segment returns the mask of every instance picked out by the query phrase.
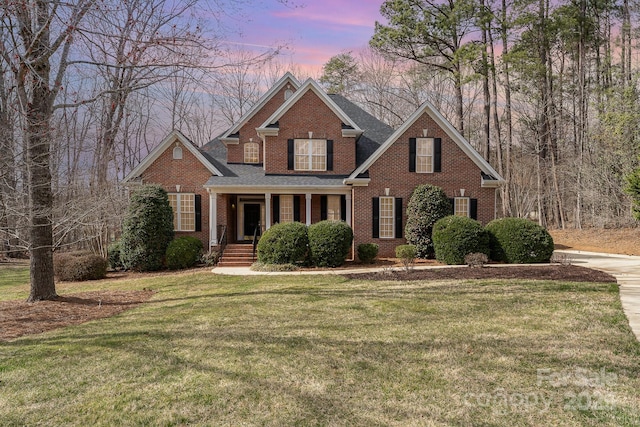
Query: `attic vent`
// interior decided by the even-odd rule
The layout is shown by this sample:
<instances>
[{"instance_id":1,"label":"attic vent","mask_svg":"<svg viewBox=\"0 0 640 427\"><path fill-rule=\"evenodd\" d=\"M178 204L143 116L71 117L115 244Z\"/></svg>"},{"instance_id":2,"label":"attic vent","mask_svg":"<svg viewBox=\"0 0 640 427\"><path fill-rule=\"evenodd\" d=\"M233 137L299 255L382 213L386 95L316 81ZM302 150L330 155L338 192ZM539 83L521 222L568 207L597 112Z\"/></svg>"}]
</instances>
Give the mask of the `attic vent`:
<instances>
[{"instance_id":1,"label":"attic vent","mask_svg":"<svg viewBox=\"0 0 640 427\"><path fill-rule=\"evenodd\" d=\"M173 159L178 159L178 160L183 158L182 148L177 146L173 148Z\"/></svg>"},{"instance_id":2,"label":"attic vent","mask_svg":"<svg viewBox=\"0 0 640 427\"><path fill-rule=\"evenodd\" d=\"M289 88L287 88L284 94L284 99L287 100L293 95L293 91Z\"/></svg>"}]
</instances>

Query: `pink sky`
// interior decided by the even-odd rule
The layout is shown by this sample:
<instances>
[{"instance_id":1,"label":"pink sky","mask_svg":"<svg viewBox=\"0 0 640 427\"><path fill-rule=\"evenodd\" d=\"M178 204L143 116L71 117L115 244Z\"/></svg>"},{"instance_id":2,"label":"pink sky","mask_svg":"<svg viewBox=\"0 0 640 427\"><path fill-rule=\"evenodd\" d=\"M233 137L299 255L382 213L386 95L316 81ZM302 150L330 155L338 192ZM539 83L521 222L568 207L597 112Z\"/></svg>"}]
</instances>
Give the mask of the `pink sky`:
<instances>
[{"instance_id":1,"label":"pink sky","mask_svg":"<svg viewBox=\"0 0 640 427\"><path fill-rule=\"evenodd\" d=\"M272 46L284 43L289 47L283 59L305 70L318 72L324 63L333 56L346 51L356 50L367 46L374 30L375 21L382 19L378 11L384 0L296 0L297 7L285 6L275 0L265 0L259 4L245 10L242 19L231 19L229 26L237 28L241 35L231 37L231 41L249 46Z\"/></svg>"}]
</instances>

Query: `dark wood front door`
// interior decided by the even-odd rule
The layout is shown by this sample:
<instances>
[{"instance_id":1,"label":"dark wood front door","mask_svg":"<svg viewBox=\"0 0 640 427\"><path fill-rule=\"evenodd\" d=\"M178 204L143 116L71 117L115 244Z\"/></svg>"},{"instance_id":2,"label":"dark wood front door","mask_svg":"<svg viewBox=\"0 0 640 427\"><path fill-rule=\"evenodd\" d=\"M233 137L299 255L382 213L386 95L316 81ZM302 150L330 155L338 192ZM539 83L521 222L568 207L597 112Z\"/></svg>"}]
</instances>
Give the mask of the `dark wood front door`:
<instances>
[{"instance_id":1,"label":"dark wood front door","mask_svg":"<svg viewBox=\"0 0 640 427\"><path fill-rule=\"evenodd\" d=\"M259 224L261 216L261 208L260 204L250 204L244 203L244 222L243 226L245 239L249 240L253 239L254 232L256 228ZM258 229L258 235L260 235L260 229Z\"/></svg>"}]
</instances>

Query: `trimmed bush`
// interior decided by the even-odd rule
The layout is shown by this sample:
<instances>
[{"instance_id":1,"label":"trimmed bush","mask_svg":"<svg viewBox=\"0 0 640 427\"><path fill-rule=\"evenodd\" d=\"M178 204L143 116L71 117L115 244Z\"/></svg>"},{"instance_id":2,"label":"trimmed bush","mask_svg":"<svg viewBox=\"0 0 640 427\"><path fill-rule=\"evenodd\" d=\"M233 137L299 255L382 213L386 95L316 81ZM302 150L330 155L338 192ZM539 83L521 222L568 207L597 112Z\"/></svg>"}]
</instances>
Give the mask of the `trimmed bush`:
<instances>
[{"instance_id":1,"label":"trimmed bush","mask_svg":"<svg viewBox=\"0 0 640 427\"><path fill-rule=\"evenodd\" d=\"M319 267L337 267L343 265L349 253L353 238L353 232L351 228L346 222L325 220L309 226L308 231L310 260L313 265Z\"/></svg>"},{"instance_id":2,"label":"trimmed bush","mask_svg":"<svg viewBox=\"0 0 640 427\"><path fill-rule=\"evenodd\" d=\"M114 241L108 246L107 251L107 258L109 265L112 269L116 270L124 268L124 264L122 263L121 256L121 246L120 241Z\"/></svg>"},{"instance_id":3,"label":"trimmed bush","mask_svg":"<svg viewBox=\"0 0 640 427\"><path fill-rule=\"evenodd\" d=\"M540 263L549 262L554 250L554 244L551 236L546 229L526 219L518 218L504 218L491 221L486 227L490 238L490 259L510 263Z\"/></svg>"},{"instance_id":4,"label":"trimmed bush","mask_svg":"<svg viewBox=\"0 0 640 427\"><path fill-rule=\"evenodd\" d=\"M306 225L299 222L283 223L274 225L264 232L258 243L257 249L258 253L258 261L265 264L295 264L305 260L309 243Z\"/></svg>"},{"instance_id":5,"label":"trimmed bush","mask_svg":"<svg viewBox=\"0 0 640 427\"><path fill-rule=\"evenodd\" d=\"M395 248L395 253L397 258L401 260L405 270L409 270L413 264L415 260L417 254L417 250L415 245L409 244L404 245L400 245Z\"/></svg>"},{"instance_id":6,"label":"trimmed bush","mask_svg":"<svg viewBox=\"0 0 640 427\"><path fill-rule=\"evenodd\" d=\"M379 250L379 245L372 243L365 243L358 245L357 250L358 257L361 262L367 264L373 262L377 255Z\"/></svg>"},{"instance_id":7,"label":"trimmed bush","mask_svg":"<svg viewBox=\"0 0 640 427\"><path fill-rule=\"evenodd\" d=\"M196 264L200 259L203 247L202 242L197 238L189 236L183 236L173 240L169 245L166 252L166 264L168 268L173 270L190 268Z\"/></svg>"},{"instance_id":8,"label":"trimmed bush","mask_svg":"<svg viewBox=\"0 0 640 427\"><path fill-rule=\"evenodd\" d=\"M407 222L405 228L405 233L407 242L416 246L417 254L418 258L425 258L432 257L435 252L432 239L432 229L435 222L444 217L452 214L452 208L451 203L442 188L436 186L425 184L415 188L409 200L407 207Z\"/></svg>"},{"instance_id":9,"label":"trimmed bush","mask_svg":"<svg viewBox=\"0 0 640 427\"><path fill-rule=\"evenodd\" d=\"M56 254L54 257L54 271L55 275L59 280L66 281L75 281L96 280L106 278L108 263L106 259L92 253L84 252L70 252L68 253Z\"/></svg>"},{"instance_id":10,"label":"trimmed bush","mask_svg":"<svg viewBox=\"0 0 640 427\"><path fill-rule=\"evenodd\" d=\"M490 252L489 247L489 238L488 234L482 225L477 221L467 217L450 215L439 220L434 224L432 236L433 240L436 259L441 262L451 265L460 265L465 264L465 256L472 253L482 253L488 256Z\"/></svg>"},{"instance_id":11,"label":"trimmed bush","mask_svg":"<svg viewBox=\"0 0 640 427\"><path fill-rule=\"evenodd\" d=\"M132 193L127 213L124 221L121 239L121 258L125 267L139 271L150 271L159 270L163 265L163 261L168 245L173 239L173 212L168 200L167 192L158 185L144 185Z\"/></svg>"}]
</instances>

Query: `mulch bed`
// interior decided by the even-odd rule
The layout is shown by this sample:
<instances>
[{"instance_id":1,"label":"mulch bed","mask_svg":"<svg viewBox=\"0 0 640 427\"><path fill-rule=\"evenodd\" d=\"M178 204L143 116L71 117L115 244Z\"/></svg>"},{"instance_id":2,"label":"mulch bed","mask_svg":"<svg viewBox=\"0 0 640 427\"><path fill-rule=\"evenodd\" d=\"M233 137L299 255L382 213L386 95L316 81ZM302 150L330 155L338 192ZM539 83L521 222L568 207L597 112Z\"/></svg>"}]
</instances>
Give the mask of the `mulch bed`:
<instances>
[{"instance_id":1,"label":"mulch bed","mask_svg":"<svg viewBox=\"0 0 640 427\"><path fill-rule=\"evenodd\" d=\"M354 273L343 275L351 279L370 280L384 280L405 281L409 280L482 279L505 279L558 280L578 282L616 282L616 278L604 272L574 265L563 265L515 266L501 266L471 267L465 266L450 268L439 268L407 271L398 267L379 272Z\"/></svg>"},{"instance_id":2,"label":"mulch bed","mask_svg":"<svg viewBox=\"0 0 640 427\"><path fill-rule=\"evenodd\" d=\"M70 325L78 324L97 319L110 317L136 306L148 300L154 294L150 289L140 291L100 291L76 293L60 296L55 300L30 303L23 301L8 301L0 302L0 341L10 340L24 335L35 334Z\"/></svg>"}]
</instances>

